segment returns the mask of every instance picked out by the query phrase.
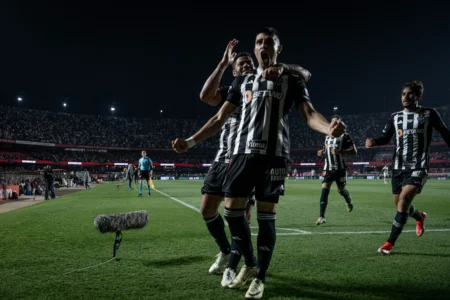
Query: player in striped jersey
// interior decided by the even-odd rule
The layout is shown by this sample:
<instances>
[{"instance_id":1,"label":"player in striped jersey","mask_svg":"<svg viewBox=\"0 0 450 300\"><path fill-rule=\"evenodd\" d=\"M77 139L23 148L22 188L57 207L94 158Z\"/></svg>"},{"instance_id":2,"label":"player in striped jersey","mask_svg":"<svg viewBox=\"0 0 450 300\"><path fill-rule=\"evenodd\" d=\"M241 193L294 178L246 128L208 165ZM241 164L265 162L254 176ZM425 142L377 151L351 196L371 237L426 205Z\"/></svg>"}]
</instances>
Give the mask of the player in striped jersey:
<instances>
[{"instance_id":1,"label":"player in striped jersey","mask_svg":"<svg viewBox=\"0 0 450 300\"><path fill-rule=\"evenodd\" d=\"M380 137L375 139L369 137L365 143L367 148L387 144L395 135L395 148L392 167L392 190L394 201L397 211L389 238L377 251L383 254L390 254L410 215L416 220L416 234L420 236L425 232L424 221L427 216L425 212L420 212L411 204L415 196L421 192L426 182L429 165L429 151L433 132L433 128L439 132L448 146L450 147L450 131L441 118L436 109L419 106L419 101L423 96L424 88L421 81L412 81L405 84L402 90L401 99L404 110L392 114Z\"/></svg>"},{"instance_id":2,"label":"player in striped jersey","mask_svg":"<svg viewBox=\"0 0 450 300\"><path fill-rule=\"evenodd\" d=\"M214 273L220 271L226 266L221 284L224 288L229 285L236 275L236 269L241 257L233 240L231 247L225 232L224 222L218 211L220 204L223 200L224 194L222 190L222 186L224 181L226 168L229 162L228 153L236 133L237 126L239 119L240 110L238 107L231 115L222 127L219 143L219 149L202 187L202 200L200 210L209 231L219 247L220 251L214 264L210 267L209 272ZM232 52L238 41L233 39L227 46L222 59L218 66L206 81L200 94L200 99L204 102L212 106L221 106L225 101L228 94L229 86L225 86L219 87L224 72L231 64L233 76L235 77L248 74L255 72L255 67L250 54L245 52L237 54ZM281 73L289 73L301 76L306 82L311 77L310 72L296 65L280 65L277 70ZM254 192L249 195L245 210L245 214L248 222L250 222L251 210L255 203Z\"/></svg>"},{"instance_id":3,"label":"player in striped jersey","mask_svg":"<svg viewBox=\"0 0 450 300\"><path fill-rule=\"evenodd\" d=\"M261 299L267 270L269 266L275 244L276 234L275 224L276 208L280 196L284 194L284 183L290 147L288 117L291 107L295 103L297 109L311 128L322 133L339 137L345 131L345 125L338 121L330 125L326 119L312 107L303 79L291 75L281 74L276 67L278 55L282 49L277 32L272 28L265 28L257 33L254 51L259 63L258 73L237 77L233 83L226 101L218 113L205 124L202 129L186 140L178 139L172 141L172 146L176 152L182 152L217 133L236 108L241 107L240 121L232 153L233 155L227 170L224 186L225 196L225 216L232 235L245 259L245 264L236 278L228 287L237 288L244 286L247 281L255 276L245 296L249 299ZM257 217L259 228L257 243L258 247L258 262L255 261L249 226L245 219L244 212L248 194L254 188L257 201Z\"/></svg>"},{"instance_id":4,"label":"player in striped jersey","mask_svg":"<svg viewBox=\"0 0 450 300\"><path fill-rule=\"evenodd\" d=\"M382 168L383 174L384 183L387 184L389 181L389 168L387 164L386 166L385 166Z\"/></svg>"},{"instance_id":5,"label":"player in striped jersey","mask_svg":"<svg viewBox=\"0 0 450 300\"><path fill-rule=\"evenodd\" d=\"M318 151L318 156L325 158L324 168L325 174L322 183L322 191L320 199L320 215L315 225L320 225L326 223L325 213L328 202L328 196L330 192L331 185L335 182L339 193L346 201L348 212L352 212L353 208L352 200L349 193L346 189L346 174L348 168L345 161L345 156L353 155L357 153L357 151L352 139L348 133L344 133L341 137L337 137L326 136L324 148ZM339 116L335 115L330 118L334 121L341 120Z\"/></svg>"}]
</instances>

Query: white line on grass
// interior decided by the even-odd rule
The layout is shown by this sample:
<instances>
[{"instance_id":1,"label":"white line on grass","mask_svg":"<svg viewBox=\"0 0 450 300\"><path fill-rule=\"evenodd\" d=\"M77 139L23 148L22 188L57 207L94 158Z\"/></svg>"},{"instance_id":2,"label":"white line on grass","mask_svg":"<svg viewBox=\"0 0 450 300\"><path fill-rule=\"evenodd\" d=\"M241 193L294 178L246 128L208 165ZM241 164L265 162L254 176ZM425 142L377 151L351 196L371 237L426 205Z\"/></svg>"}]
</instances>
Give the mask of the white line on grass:
<instances>
[{"instance_id":1,"label":"white line on grass","mask_svg":"<svg viewBox=\"0 0 450 300\"><path fill-rule=\"evenodd\" d=\"M336 234L383 234L392 232L390 231L359 231L357 232L315 232L310 234L314 234L323 235ZM450 227L449 229L426 229L425 232L448 232L450 231ZM417 231L415 230L403 230L402 233L414 233Z\"/></svg>"},{"instance_id":2,"label":"white line on grass","mask_svg":"<svg viewBox=\"0 0 450 300\"><path fill-rule=\"evenodd\" d=\"M180 200L169 195L163 192L156 189L154 190L161 194L181 204L196 211L200 213L200 210L197 208Z\"/></svg>"},{"instance_id":3,"label":"white line on grass","mask_svg":"<svg viewBox=\"0 0 450 300\"><path fill-rule=\"evenodd\" d=\"M390 233L390 231L363 231L347 232L349 231L343 232L335 232L331 231L327 232L314 232L306 231L298 229L290 228L283 228L277 227L277 230L286 231L290 232L277 232L277 236L282 236L282 235L286 236L299 235L335 235L342 234L340 235L361 234L383 234ZM199 209L176 198L156 189L155 191L179 203L200 213ZM446 229L426 229L426 232L450 232L450 228ZM402 233L409 233L416 232L415 230L403 230ZM252 235L256 236L258 234L253 232ZM256 229L259 227L252 227L251 228ZM227 226L229 225L225 222Z\"/></svg>"}]
</instances>

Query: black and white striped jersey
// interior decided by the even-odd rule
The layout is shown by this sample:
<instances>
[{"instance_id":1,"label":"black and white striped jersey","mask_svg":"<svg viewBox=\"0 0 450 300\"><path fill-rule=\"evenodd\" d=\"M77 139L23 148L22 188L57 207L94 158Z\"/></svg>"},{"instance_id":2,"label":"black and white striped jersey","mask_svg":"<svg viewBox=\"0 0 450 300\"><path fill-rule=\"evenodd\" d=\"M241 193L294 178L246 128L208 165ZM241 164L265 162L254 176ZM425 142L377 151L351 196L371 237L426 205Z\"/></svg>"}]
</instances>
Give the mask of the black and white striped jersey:
<instances>
[{"instance_id":1,"label":"black and white striped jersey","mask_svg":"<svg viewBox=\"0 0 450 300\"><path fill-rule=\"evenodd\" d=\"M219 149L215 157L214 161L217 162L228 163L229 161L231 147L233 144L234 139L236 135L237 126L239 122L240 112L240 107L238 107L234 113L233 113L222 127L219 139ZM228 93L230 86L223 86L218 89L218 93L220 93L223 99L227 99Z\"/></svg>"},{"instance_id":2,"label":"black and white striped jersey","mask_svg":"<svg viewBox=\"0 0 450 300\"><path fill-rule=\"evenodd\" d=\"M325 171L340 170L347 170L347 166L344 157L340 154L333 154L331 151L333 148L339 150L344 150L349 149L354 147L354 143L352 139L349 134L346 133L341 136L337 138L328 136L327 135L325 139L324 150L325 159L324 168Z\"/></svg>"},{"instance_id":3,"label":"black and white striped jersey","mask_svg":"<svg viewBox=\"0 0 450 300\"><path fill-rule=\"evenodd\" d=\"M233 148L231 154L259 154L273 156L281 156L289 159L290 144L289 135L288 115L291 108L294 103L298 106L301 102L310 101L307 89L303 81L298 77L291 75L283 75L277 82L265 80L260 74L249 74L251 75L242 76L235 79L230 89L227 100L228 101L241 108L241 112L238 126Z\"/></svg>"},{"instance_id":4,"label":"black and white striped jersey","mask_svg":"<svg viewBox=\"0 0 450 300\"><path fill-rule=\"evenodd\" d=\"M449 147L450 145L450 131L443 122L439 114L434 108L419 107L413 112L400 111L392 114L388 122L383 129L381 137L375 139L375 145L384 145L388 143L395 134L395 143L396 147L394 152L392 168L395 170L406 170L429 169L429 151L432 138L432 134L433 128L439 132Z\"/></svg>"}]
</instances>

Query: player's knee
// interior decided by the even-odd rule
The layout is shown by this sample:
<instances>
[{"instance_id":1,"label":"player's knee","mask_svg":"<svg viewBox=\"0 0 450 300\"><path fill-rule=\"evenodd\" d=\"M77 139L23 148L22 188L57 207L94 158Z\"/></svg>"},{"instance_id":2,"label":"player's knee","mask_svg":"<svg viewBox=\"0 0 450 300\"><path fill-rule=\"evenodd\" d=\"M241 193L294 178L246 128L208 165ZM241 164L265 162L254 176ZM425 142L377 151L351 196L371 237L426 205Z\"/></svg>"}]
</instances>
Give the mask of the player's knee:
<instances>
[{"instance_id":1,"label":"player's knee","mask_svg":"<svg viewBox=\"0 0 450 300\"><path fill-rule=\"evenodd\" d=\"M257 209L258 213L262 213L266 212L271 213L276 213L276 209L277 205L276 203L262 202L257 202Z\"/></svg>"},{"instance_id":2,"label":"player's knee","mask_svg":"<svg viewBox=\"0 0 450 300\"><path fill-rule=\"evenodd\" d=\"M217 213L217 210L212 209L209 207L202 207L200 208L200 212L202 216L202 217L206 219L214 217Z\"/></svg>"}]
</instances>

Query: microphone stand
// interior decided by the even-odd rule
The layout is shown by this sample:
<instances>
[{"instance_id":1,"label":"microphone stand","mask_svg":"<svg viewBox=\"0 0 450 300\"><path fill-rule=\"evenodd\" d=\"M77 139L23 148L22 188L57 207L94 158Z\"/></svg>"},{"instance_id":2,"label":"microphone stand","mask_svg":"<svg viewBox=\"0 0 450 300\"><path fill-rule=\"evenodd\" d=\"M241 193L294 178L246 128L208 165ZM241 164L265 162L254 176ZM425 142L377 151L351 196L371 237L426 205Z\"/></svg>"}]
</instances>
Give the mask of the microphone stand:
<instances>
[{"instance_id":1,"label":"microphone stand","mask_svg":"<svg viewBox=\"0 0 450 300\"><path fill-rule=\"evenodd\" d=\"M122 236L121 231L117 231L116 234L116 235L113 248L113 258L116 258L116 252L118 251L120 244L122 240Z\"/></svg>"}]
</instances>

